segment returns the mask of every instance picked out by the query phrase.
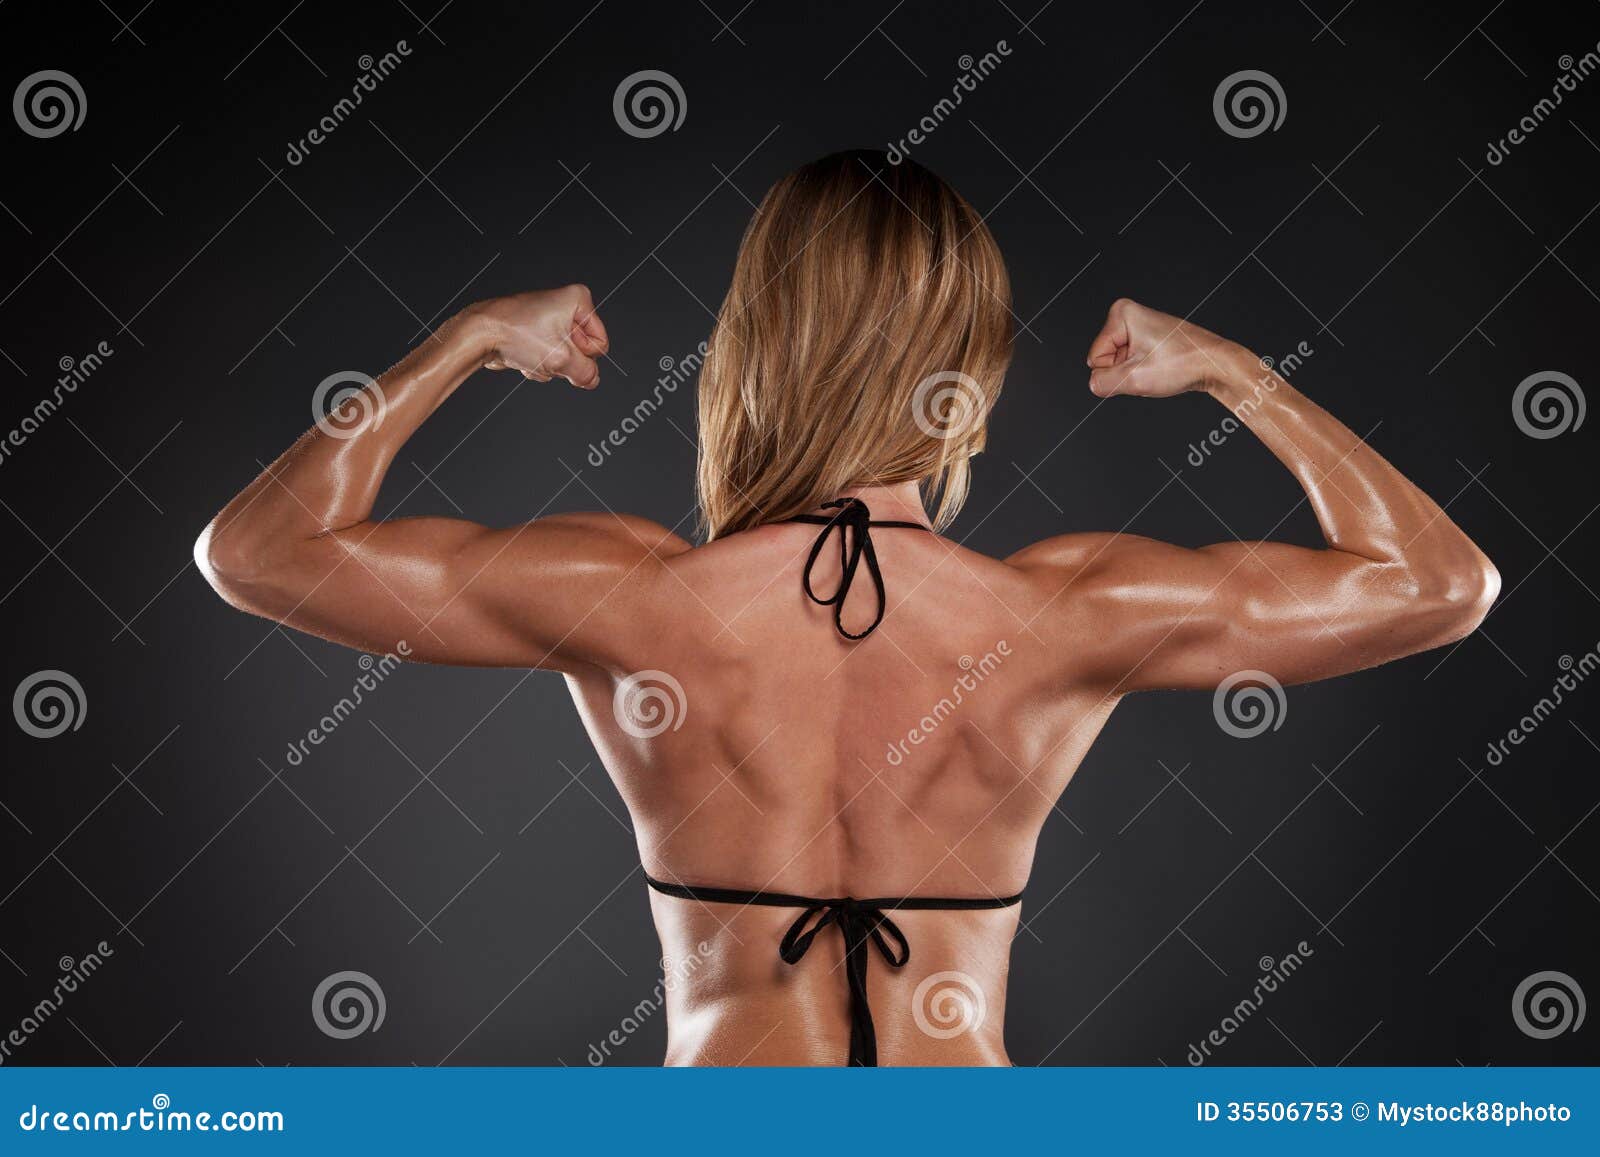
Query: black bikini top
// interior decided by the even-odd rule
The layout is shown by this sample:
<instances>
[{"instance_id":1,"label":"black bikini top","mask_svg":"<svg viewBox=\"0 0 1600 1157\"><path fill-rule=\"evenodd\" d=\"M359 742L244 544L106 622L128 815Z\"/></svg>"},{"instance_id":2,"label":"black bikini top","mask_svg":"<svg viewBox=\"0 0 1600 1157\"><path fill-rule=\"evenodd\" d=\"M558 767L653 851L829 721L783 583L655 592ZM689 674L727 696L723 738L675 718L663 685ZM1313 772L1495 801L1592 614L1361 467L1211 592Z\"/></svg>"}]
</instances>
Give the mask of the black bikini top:
<instances>
[{"instance_id":1,"label":"black bikini top","mask_svg":"<svg viewBox=\"0 0 1600 1157\"><path fill-rule=\"evenodd\" d=\"M849 497L822 503L823 509L838 508L834 515L799 514L787 521L820 525L824 527L813 545L803 572L803 587L807 596L820 605L833 605L836 629L845 638L854 641L864 639L878 627L886 614L886 593L883 578L871 539L870 528L904 528L931 532L931 528L916 522L889 520L872 520L869 506L858 498ZM859 565L864 559L879 599L877 615L864 631L854 634L842 625L841 617L844 604ZM811 584L811 572L829 538L835 530L839 532L841 577L835 593L825 599L816 594Z\"/></svg>"}]
</instances>

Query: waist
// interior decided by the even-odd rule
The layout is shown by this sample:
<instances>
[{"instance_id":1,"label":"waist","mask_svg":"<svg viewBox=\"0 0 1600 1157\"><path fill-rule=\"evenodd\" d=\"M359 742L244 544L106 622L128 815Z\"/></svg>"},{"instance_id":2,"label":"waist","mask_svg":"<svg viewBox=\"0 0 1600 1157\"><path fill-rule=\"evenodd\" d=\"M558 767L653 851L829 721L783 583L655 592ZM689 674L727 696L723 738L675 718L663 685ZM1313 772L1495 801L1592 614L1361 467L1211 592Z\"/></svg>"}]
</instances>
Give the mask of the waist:
<instances>
[{"instance_id":1,"label":"waist","mask_svg":"<svg viewBox=\"0 0 1600 1157\"><path fill-rule=\"evenodd\" d=\"M829 927L791 964L777 950L801 911L788 907L703 902L655 893L650 898L662 949L668 1026L668 1065L835 1065L860 1062L861 1012L850 999L849 943L841 931ZM970 910L889 909L910 947L904 966L892 967L872 948L870 966L859 970L875 1036L875 1062L884 1065L1006 1065L1003 1031L1009 951L1020 917L1019 905Z\"/></svg>"}]
</instances>

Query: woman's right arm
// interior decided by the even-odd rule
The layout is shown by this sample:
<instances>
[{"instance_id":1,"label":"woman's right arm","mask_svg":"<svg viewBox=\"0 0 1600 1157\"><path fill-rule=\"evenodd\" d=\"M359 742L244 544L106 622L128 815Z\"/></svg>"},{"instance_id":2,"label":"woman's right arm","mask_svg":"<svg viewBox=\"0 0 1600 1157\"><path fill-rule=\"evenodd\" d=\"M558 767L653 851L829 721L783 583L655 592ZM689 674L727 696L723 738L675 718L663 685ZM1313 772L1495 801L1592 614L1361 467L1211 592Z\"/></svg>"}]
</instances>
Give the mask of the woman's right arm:
<instances>
[{"instance_id":1,"label":"woman's right arm","mask_svg":"<svg viewBox=\"0 0 1600 1157\"><path fill-rule=\"evenodd\" d=\"M1055 606L1079 608L1096 624L1093 662L1115 692L1151 688L1208 688L1240 669L1261 669L1283 683L1310 681L1358 670L1457 640L1477 628L1499 591L1499 575L1489 560L1433 500L1357 436L1242 347L1169 315L1119 299L1090 349L1091 389L1099 396L1165 397L1201 389L1234 413L1296 477L1317 516L1327 547L1313 550L1276 542L1231 542L1192 550L1128 535L1069 536L1036 545L1010 560L1059 584Z\"/></svg>"}]
</instances>

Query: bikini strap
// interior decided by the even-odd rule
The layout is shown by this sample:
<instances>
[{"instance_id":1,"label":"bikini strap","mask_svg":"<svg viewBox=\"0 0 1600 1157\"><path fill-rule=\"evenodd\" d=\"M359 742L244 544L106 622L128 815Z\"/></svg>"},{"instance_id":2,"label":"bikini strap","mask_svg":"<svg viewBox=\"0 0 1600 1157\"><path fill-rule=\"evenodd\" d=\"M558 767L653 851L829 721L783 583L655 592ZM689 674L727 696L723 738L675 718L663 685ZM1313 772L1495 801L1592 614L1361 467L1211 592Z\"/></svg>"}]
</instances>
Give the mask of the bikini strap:
<instances>
[{"instance_id":1,"label":"bikini strap","mask_svg":"<svg viewBox=\"0 0 1600 1157\"><path fill-rule=\"evenodd\" d=\"M863 899L844 897L825 899L778 892L750 891L663 882L645 873L648 886L665 895L704 902L794 908L802 909L779 943L779 956L786 964L797 964L807 953L818 933L830 926L837 926L845 942L845 964L850 996L851 1033L847 1063L853 1066L877 1066L877 1048L875 1028L868 999L867 967L872 946L890 967L901 968L909 961L910 949L907 939L885 909L962 910L995 909L1013 906L1021 900L1022 893L1007 897L973 898L906 897Z\"/></svg>"},{"instance_id":2,"label":"bikini strap","mask_svg":"<svg viewBox=\"0 0 1600 1157\"><path fill-rule=\"evenodd\" d=\"M846 639L858 641L867 637L878 627L886 614L886 591L870 532L873 527L930 530L921 523L897 520L872 520L869 506L859 498L848 497L823 503L824 509L837 508L833 515L797 515L787 521L820 525L824 528L813 544L803 572L803 588L807 596L820 605L833 606L836 630ZM855 634L842 625L842 610L857 570L863 560L877 593L878 607L876 616L865 630ZM829 537L836 529L839 535L841 575L837 590L827 598L819 596L812 587L812 571Z\"/></svg>"}]
</instances>

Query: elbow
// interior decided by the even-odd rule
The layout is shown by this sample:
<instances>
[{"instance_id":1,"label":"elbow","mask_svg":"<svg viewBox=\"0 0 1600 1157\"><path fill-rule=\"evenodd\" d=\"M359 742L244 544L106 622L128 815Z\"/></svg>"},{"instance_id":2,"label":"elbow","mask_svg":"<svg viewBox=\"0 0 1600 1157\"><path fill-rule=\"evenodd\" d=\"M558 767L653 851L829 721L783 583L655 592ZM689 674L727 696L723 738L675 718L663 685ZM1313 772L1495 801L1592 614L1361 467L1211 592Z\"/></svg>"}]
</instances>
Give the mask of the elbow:
<instances>
[{"instance_id":1,"label":"elbow","mask_svg":"<svg viewBox=\"0 0 1600 1157\"><path fill-rule=\"evenodd\" d=\"M231 605L244 610L251 610L253 605L252 593L258 590L269 576L270 568L267 563L267 551L259 540L233 526L223 528L220 516L207 524L196 540L193 548L194 560L201 574L216 593Z\"/></svg>"},{"instance_id":2,"label":"elbow","mask_svg":"<svg viewBox=\"0 0 1600 1157\"><path fill-rule=\"evenodd\" d=\"M1434 646L1459 641L1476 630L1490 611L1501 589L1501 576L1491 561L1474 547L1469 556L1418 582L1418 599L1425 609L1423 614L1437 625L1441 635Z\"/></svg>"}]
</instances>

